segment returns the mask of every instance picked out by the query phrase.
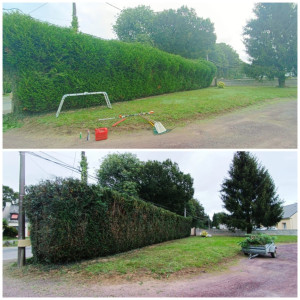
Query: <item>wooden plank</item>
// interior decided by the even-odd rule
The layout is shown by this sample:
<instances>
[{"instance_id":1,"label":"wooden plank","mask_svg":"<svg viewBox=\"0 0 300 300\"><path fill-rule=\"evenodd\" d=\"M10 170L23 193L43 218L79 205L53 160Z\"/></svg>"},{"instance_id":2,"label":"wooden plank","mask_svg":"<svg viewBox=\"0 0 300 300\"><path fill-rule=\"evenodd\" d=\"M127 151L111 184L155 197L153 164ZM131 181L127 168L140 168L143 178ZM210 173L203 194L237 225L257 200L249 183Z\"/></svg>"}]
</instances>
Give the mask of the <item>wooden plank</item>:
<instances>
[{"instance_id":1,"label":"wooden plank","mask_svg":"<svg viewBox=\"0 0 300 300\"><path fill-rule=\"evenodd\" d=\"M28 238L27 240L18 240L18 247L24 247L31 246L31 242Z\"/></svg>"}]
</instances>

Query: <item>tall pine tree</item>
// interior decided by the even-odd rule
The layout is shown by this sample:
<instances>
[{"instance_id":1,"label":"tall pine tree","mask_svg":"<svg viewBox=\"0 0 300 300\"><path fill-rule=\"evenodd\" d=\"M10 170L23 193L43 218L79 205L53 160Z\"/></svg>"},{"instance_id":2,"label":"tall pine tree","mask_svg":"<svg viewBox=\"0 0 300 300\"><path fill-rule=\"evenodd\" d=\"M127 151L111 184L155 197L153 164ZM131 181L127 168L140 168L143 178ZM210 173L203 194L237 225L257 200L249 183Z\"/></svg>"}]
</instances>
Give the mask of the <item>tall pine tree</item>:
<instances>
[{"instance_id":1,"label":"tall pine tree","mask_svg":"<svg viewBox=\"0 0 300 300\"><path fill-rule=\"evenodd\" d=\"M221 190L221 198L224 204L224 208L229 212L225 219L227 226L232 229L236 228L238 229L247 230L247 233L251 233L254 226L270 226L274 225L280 221L282 216L282 202L276 192L276 188L273 180L266 169L260 165L255 157L248 152L241 151L236 153L235 154L229 172L229 178L224 179Z\"/></svg>"}]
</instances>

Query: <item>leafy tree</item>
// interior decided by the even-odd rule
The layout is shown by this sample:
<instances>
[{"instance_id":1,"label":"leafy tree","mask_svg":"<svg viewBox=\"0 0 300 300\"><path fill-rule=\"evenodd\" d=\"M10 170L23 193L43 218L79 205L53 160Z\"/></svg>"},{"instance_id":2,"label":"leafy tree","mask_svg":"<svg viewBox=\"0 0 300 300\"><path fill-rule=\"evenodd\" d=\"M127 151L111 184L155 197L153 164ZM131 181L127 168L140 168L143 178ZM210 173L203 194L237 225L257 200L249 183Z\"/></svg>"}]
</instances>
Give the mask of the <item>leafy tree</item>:
<instances>
[{"instance_id":1,"label":"leafy tree","mask_svg":"<svg viewBox=\"0 0 300 300\"><path fill-rule=\"evenodd\" d=\"M19 193L14 191L13 189L8 186L3 185L2 194L3 192L3 209L6 205L6 202L17 203L19 198Z\"/></svg>"},{"instance_id":2,"label":"leafy tree","mask_svg":"<svg viewBox=\"0 0 300 300\"><path fill-rule=\"evenodd\" d=\"M105 157L101 164L100 168L97 173L98 183L103 187L107 187L115 190L119 192L128 194L128 195L137 197L139 188L139 176L141 167L141 163L137 156L133 154L129 153L125 153L121 154L119 153L117 154L110 154Z\"/></svg>"},{"instance_id":3,"label":"leafy tree","mask_svg":"<svg viewBox=\"0 0 300 300\"><path fill-rule=\"evenodd\" d=\"M228 79L237 78L241 76L242 70L242 62L240 59L238 54L231 46L224 43L217 43L209 57L209 60L213 62L217 67L217 73L216 77L219 78L224 78Z\"/></svg>"},{"instance_id":4,"label":"leafy tree","mask_svg":"<svg viewBox=\"0 0 300 300\"><path fill-rule=\"evenodd\" d=\"M207 221L208 217L205 213L204 211L204 207L199 202L197 199L192 198L192 199L188 201L186 208L187 208L187 217L192 217L192 227L201 228L205 228L208 226L208 222Z\"/></svg>"},{"instance_id":5,"label":"leafy tree","mask_svg":"<svg viewBox=\"0 0 300 300\"><path fill-rule=\"evenodd\" d=\"M209 19L205 19L198 17L194 9L190 9L185 6L183 6L176 10L170 9L156 14L154 22L153 37L154 45L160 49L167 52L183 56L183 57L195 59L201 58L205 58L214 46L216 41L216 36L214 32L214 25Z\"/></svg>"},{"instance_id":6,"label":"leafy tree","mask_svg":"<svg viewBox=\"0 0 300 300\"><path fill-rule=\"evenodd\" d=\"M214 213L212 220L212 226L217 227L215 228L219 228L220 224L225 224L226 222L226 214L223 212L219 212L221 213Z\"/></svg>"},{"instance_id":7,"label":"leafy tree","mask_svg":"<svg viewBox=\"0 0 300 300\"><path fill-rule=\"evenodd\" d=\"M110 154L105 157L97 173L98 181L101 186L110 188L129 195L134 196L181 215L183 215L186 204L192 197L194 192L193 185L193 180L189 174L185 174L179 170L178 165L169 160L163 162L153 161L142 162L134 155L130 153L122 154Z\"/></svg>"},{"instance_id":8,"label":"leafy tree","mask_svg":"<svg viewBox=\"0 0 300 300\"><path fill-rule=\"evenodd\" d=\"M156 161L148 161L144 163L142 171L140 175L140 182L139 197L144 200L150 202L167 209L180 215L183 215L185 206L192 197L194 193L193 184L193 180L191 176L180 171L177 163L174 163L168 159L162 162Z\"/></svg>"},{"instance_id":9,"label":"leafy tree","mask_svg":"<svg viewBox=\"0 0 300 300\"><path fill-rule=\"evenodd\" d=\"M247 233L251 233L254 226L270 226L274 225L280 221L282 216L282 202L277 194L274 182L266 169L260 165L255 157L248 152L237 152L234 156L229 172L229 178L224 179L221 190L221 198L224 204L224 208L230 213L226 215L225 221L228 227L232 229L236 228L244 230L247 230Z\"/></svg>"},{"instance_id":10,"label":"leafy tree","mask_svg":"<svg viewBox=\"0 0 300 300\"><path fill-rule=\"evenodd\" d=\"M120 40L126 42L141 42L152 45L153 44L151 34L152 23L154 18L154 13L149 6L141 5L135 8L129 8L122 10L121 14L119 15L115 25L113 25L113 29L117 35Z\"/></svg>"},{"instance_id":11,"label":"leafy tree","mask_svg":"<svg viewBox=\"0 0 300 300\"><path fill-rule=\"evenodd\" d=\"M126 42L141 42L149 44L162 50L171 53L180 55L184 57L196 59L201 58L206 58L206 56L212 49L216 41L216 36L214 32L214 26L209 19L205 19L198 17L194 9L190 9L184 6L176 10L171 9L156 13L153 12L149 6L139 6L135 8L129 8L122 11L113 27L119 39Z\"/></svg>"},{"instance_id":12,"label":"leafy tree","mask_svg":"<svg viewBox=\"0 0 300 300\"><path fill-rule=\"evenodd\" d=\"M260 3L255 5L254 11L256 18L249 21L245 27L243 33L246 50L251 59L251 65L245 69L250 77L261 78L264 76L271 78L278 77L279 87L284 87L285 83L286 73L291 72L297 73L297 5L293 3Z\"/></svg>"}]
</instances>

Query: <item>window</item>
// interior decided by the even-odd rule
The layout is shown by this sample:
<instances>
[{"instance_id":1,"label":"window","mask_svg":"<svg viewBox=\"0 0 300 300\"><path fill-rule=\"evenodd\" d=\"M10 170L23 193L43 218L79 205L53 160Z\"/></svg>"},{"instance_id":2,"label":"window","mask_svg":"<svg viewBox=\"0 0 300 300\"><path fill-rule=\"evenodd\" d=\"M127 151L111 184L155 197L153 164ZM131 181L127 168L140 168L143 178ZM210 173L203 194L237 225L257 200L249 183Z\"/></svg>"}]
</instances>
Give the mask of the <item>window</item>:
<instances>
[{"instance_id":1,"label":"window","mask_svg":"<svg viewBox=\"0 0 300 300\"><path fill-rule=\"evenodd\" d=\"M13 213L13 215L12 213L10 219L13 220L18 220L18 214L17 213Z\"/></svg>"},{"instance_id":2,"label":"window","mask_svg":"<svg viewBox=\"0 0 300 300\"><path fill-rule=\"evenodd\" d=\"M286 223L283 223L283 229L286 229L287 228Z\"/></svg>"}]
</instances>

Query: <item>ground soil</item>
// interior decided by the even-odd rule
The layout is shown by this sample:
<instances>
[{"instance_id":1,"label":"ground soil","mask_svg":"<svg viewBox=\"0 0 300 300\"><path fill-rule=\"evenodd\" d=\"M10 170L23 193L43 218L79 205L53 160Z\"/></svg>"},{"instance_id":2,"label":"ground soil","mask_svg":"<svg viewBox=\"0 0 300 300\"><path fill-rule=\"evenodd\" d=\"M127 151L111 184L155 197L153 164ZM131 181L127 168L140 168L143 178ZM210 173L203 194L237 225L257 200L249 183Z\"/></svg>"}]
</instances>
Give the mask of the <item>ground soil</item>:
<instances>
[{"instance_id":1,"label":"ground soil","mask_svg":"<svg viewBox=\"0 0 300 300\"><path fill-rule=\"evenodd\" d=\"M3 281L3 296L6 297L297 297L297 244L279 244L277 251L277 258L271 258L271 256L262 256L250 260L245 256L241 256L237 263L222 271L209 273L204 273L200 270L192 275L184 274L180 277L176 276L158 280L151 279L145 280L141 278L132 280L118 282L117 278L112 279L111 283L99 280L98 282L94 280L88 281L71 280L64 277L59 278L51 276L43 276L31 278L29 275L22 278L13 277L8 266L9 262L5 262L4 266Z\"/></svg>"},{"instance_id":2,"label":"ground soil","mask_svg":"<svg viewBox=\"0 0 300 300\"><path fill-rule=\"evenodd\" d=\"M125 131L124 128L118 132L109 130L108 135L108 139L100 141L96 141L92 131L90 140L80 139L78 133L63 134L52 130L45 131L38 127L32 128L22 127L22 128L10 130L3 134L3 149L50 148L104 149L125 149L134 148L141 149L146 148L150 149L171 148L181 149L194 148L200 149L207 148L231 148L248 149L259 148L270 149L297 148L297 103L296 99L273 99L232 112L225 113L203 120L195 120L184 127L173 128L170 132L160 135L154 135L151 129L147 130L137 130ZM168 129L167 124L162 124Z\"/></svg>"}]
</instances>

